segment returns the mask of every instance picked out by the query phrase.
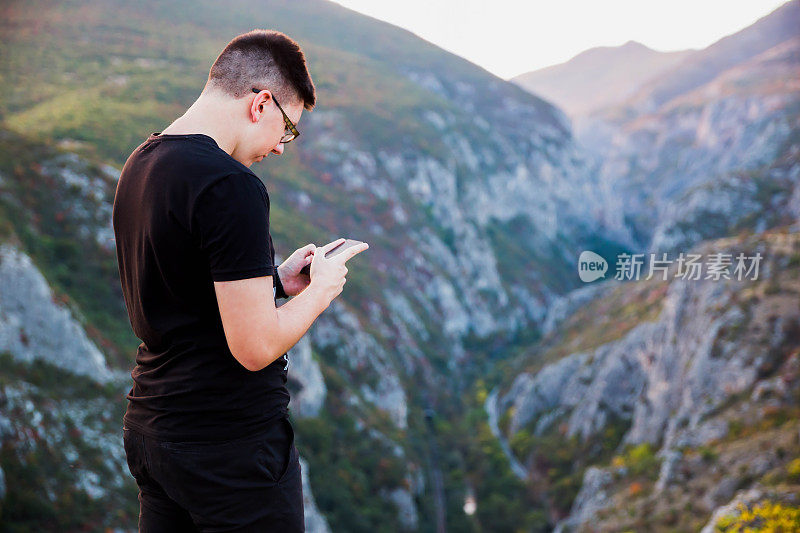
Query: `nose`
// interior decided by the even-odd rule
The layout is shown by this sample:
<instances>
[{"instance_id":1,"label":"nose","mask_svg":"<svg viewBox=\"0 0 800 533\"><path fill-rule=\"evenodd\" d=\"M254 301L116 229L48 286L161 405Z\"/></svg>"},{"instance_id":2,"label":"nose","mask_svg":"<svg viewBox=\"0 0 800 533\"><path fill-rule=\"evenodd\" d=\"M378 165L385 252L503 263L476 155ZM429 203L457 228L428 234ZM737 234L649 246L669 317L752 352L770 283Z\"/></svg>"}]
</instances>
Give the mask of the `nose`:
<instances>
[{"instance_id":1,"label":"nose","mask_svg":"<svg viewBox=\"0 0 800 533\"><path fill-rule=\"evenodd\" d=\"M284 148L284 144L282 143L278 143L270 152L279 155L283 154Z\"/></svg>"}]
</instances>

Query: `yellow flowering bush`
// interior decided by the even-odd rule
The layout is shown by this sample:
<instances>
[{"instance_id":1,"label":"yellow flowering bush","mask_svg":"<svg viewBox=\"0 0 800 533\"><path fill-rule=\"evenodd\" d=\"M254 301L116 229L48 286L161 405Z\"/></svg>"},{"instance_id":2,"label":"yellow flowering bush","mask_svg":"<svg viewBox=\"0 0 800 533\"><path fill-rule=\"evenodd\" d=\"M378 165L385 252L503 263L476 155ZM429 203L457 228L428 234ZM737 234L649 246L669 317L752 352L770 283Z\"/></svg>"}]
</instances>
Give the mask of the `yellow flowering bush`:
<instances>
[{"instance_id":1,"label":"yellow flowering bush","mask_svg":"<svg viewBox=\"0 0 800 533\"><path fill-rule=\"evenodd\" d=\"M715 527L718 533L752 533L756 532L775 533L790 533L800 531L800 507L785 504L778 502L762 501L751 507L739 503L737 507L738 514L727 515L719 519Z\"/></svg>"}]
</instances>

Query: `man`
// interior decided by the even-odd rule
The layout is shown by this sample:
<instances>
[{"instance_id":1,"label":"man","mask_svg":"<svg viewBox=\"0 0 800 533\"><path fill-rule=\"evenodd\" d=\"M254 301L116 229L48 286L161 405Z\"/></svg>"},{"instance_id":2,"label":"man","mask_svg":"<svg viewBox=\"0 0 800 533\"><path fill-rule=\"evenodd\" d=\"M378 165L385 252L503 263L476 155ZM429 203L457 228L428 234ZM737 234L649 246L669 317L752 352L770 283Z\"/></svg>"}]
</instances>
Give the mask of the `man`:
<instances>
[{"instance_id":1,"label":"man","mask_svg":"<svg viewBox=\"0 0 800 533\"><path fill-rule=\"evenodd\" d=\"M234 38L215 60L201 95L185 113L160 133L154 133L131 154L122 171L114 200L113 221L123 294L134 333L143 341L138 348L123 430L127 462L139 488L140 532L218 531L304 531L303 500L299 457L288 417L287 352L344 288L347 260L369 247L365 242L328 259L323 254L343 242L343 238L318 248L313 243L297 250L277 268L269 228L269 197L264 185L248 168L269 155L282 155L286 144L300 134L296 126L304 109L313 109L316 94L301 48L285 34L258 29ZM278 308L275 299L296 296ZM310 263L310 275L300 272Z\"/></svg>"}]
</instances>

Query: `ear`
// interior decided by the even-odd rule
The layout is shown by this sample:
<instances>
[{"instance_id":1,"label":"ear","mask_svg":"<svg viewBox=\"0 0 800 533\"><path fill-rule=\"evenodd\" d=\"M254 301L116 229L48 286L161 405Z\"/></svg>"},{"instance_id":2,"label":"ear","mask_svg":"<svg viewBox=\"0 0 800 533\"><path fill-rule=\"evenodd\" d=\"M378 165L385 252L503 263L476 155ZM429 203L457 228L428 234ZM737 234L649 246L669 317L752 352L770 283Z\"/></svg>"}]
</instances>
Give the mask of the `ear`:
<instances>
[{"instance_id":1,"label":"ear","mask_svg":"<svg viewBox=\"0 0 800 533\"><path fill-rule=\"evenodd\" d=\"M251 101L250 113L251 121L258 122L265 113L264 109L270 102L272 96L269 90L263 90L254 96L252 103Z\"/></svg>"}]
</instances>

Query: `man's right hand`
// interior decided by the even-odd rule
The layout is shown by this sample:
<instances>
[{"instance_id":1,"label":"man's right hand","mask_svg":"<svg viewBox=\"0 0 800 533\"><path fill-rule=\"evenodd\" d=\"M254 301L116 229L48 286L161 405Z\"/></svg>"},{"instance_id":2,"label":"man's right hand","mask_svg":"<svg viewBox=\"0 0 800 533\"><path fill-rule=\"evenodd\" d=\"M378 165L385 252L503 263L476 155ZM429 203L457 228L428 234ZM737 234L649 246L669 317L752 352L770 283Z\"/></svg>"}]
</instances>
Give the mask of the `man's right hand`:
<instances>
[{"instance_id":1,"label":"man's right hand","mask_svg":"<svg viewBox=\"0 0 800 533\"><path fill-rule=\"evenodd\" d=\"M369 244L365 243L350 247L330 258L326 258L325 254L346 240L343 237L314 250L314 256L311 263L311 277L310 286L314 286L325 298L328 304L342 292L348 270L344 263L357 254L369 248Z\"/></svg>"}]
</instances>

